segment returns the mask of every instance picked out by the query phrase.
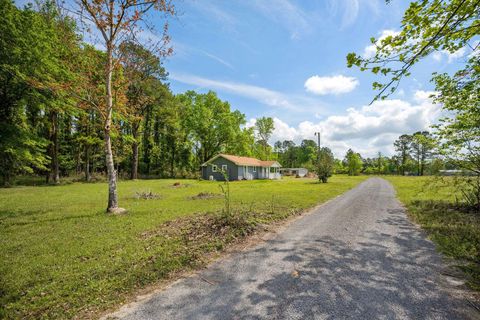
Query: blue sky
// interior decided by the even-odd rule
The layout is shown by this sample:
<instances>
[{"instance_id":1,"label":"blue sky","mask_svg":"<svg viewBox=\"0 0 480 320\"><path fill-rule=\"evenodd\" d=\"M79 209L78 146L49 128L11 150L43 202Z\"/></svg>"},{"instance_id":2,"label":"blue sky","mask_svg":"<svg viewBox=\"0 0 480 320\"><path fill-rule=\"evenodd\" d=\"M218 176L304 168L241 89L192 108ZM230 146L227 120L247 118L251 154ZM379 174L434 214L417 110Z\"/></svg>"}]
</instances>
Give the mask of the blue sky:
<instances>
[{"instance_id":1,"label":"blue sky","mask_svg":"<svg viewBox=\"0 0 480 320\"><path fill-rule=\"evenodd\" d=\"M298 143L305 138L314 139L314 132L321 130L324 144L332 148L337 157L342 157L350 146L366 156L374 156L379 151L389 155L393 153L392 141L401 134L428 128L439 116L439 106L432 105L428 97L432 86L429 81L433 71L449 71L462 61L463 52L453 55L438 53L419 64L410 78L403 81L398 92L388 100L368 106L375 93L371 88L372 81L383 79L346 67L346 56L350 51L366 55L371 51L370 37L378 37L398 31L403 13L407 5L407 1L391 1L390 5L380 0L327 0L323 1L265 0L223 1L209 0L185 1L176 4L180 16L169 24L175 53L164 62L170 74L171 89L177 94L191 89L201 92L215 90L221 99L229 101L232 107L246 114L248 125L253 125L257 117L268 116L275 118L276 129L271 141L289 139Z\"/></svg>"}]
</instances>

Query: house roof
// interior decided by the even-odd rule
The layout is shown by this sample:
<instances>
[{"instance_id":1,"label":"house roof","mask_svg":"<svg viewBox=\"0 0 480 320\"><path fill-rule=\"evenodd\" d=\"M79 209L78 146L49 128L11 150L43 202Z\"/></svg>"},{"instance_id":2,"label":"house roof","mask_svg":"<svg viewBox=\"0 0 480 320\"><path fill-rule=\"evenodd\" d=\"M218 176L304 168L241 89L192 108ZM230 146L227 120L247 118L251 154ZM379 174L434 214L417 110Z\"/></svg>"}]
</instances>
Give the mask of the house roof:
<instances>
[{"instance_id":1,"label":"house roof","mask_svg":"<svg viewBox=\"0 0 480 320\"><path fill-rule=\"evenodd\" d=\"M203 164L201 166L205 166L210 162L218 158L218 157L222 157L232 162L237 165L250 166L264 167L281 166L277 161L263 161L255 158L239 156L224 154L218 154L218 155L212 158Z\"/></svg>"}]
</instances>

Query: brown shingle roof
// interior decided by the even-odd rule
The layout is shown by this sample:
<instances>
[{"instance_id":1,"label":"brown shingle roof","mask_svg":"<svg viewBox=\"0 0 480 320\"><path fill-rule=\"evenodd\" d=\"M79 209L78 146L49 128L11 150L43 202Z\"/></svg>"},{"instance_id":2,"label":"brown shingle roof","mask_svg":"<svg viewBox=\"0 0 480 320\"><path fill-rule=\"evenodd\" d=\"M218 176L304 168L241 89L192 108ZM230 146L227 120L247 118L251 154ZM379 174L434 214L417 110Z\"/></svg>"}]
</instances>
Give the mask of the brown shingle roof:
<instances>
[{"instance_id":1,"label":"brown shingle roof","mask_svg":"<svg viewBox=\"0 0 480 320\"><path fill-rule=\"evenodd\" d=\"M263 161L255 158L239 156L224 154L220 154L206 162L204 165L209 162L218 157L222 157L236 164L237 165L254 166L261 167L269 167L276 163L279 163L276 161Z\"/></svg>"}]
</instances>

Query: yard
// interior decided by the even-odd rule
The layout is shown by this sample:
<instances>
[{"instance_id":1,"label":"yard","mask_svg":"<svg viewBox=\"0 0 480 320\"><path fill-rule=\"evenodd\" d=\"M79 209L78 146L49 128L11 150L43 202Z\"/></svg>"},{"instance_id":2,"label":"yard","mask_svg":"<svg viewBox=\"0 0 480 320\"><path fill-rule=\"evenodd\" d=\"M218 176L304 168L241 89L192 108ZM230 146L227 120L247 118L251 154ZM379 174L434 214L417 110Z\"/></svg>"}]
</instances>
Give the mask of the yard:
<instances>
[{"instance_id":1,"label":"yard","mask_svg":"<svg viewBox=\"0 0 480 320\"><path fill-rule=\"evenodd\" d=\"M468 284L474 289L480 291L480 218L478 214L465 212L455 205L455 193L453 187L436 187L438 178L426 177L408 177L390 176L385 178L392 183L397 191L399 199L406 205L413 220L426 230L431 240L437 245L437 249L448 257L453 258L452 262L465 272L469 281Z\"/></svg>"},{"instance_id":2,"label":"yard","mask_svg":"<svg viewBox=\"0 0 480 320\"><path fill-rule=\"evenodd\" d=\"M0 190L0 314L0 318L55 318L90 317L125 300L133 291L170 276L174 272L200 266L205 253L220 251L226 245L252 231L256 225L281 219L339 195L363 181L365 177L333 176L328 184L320 184L311 179L285 179L278 181L255 180L230 183L233 215L242 217L226 224L217 214L225 205L220 193L219 182L188 180L156 180L124 181L119 183L120 204L129 210L128 215L114 216L104 214L107 187L104 183L92 184L79 183L61 186L19 187Z\"/></svg>"}]
</instances>

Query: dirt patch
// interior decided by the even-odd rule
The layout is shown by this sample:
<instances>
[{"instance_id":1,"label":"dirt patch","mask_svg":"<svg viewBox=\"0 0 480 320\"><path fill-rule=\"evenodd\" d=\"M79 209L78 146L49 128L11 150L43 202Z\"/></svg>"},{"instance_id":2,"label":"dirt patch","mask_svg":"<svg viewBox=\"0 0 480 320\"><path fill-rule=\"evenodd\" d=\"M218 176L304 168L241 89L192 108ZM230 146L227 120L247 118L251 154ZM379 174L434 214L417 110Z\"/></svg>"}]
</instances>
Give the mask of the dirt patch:
<instances>
[{"instance_id":1,"label":"dirt patch","mask_svg":"<svg viewBox=\"0 0 480 320\"><path fill-rule=\"evenodd\" d=\"M169 187L177 189L178 188L183 188L188 187L191 185L189 184L185 184L180 182L176 182L174 183Z\"/></svg>"}]
</instances>

